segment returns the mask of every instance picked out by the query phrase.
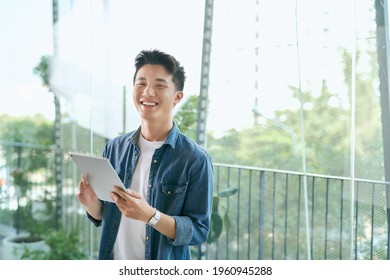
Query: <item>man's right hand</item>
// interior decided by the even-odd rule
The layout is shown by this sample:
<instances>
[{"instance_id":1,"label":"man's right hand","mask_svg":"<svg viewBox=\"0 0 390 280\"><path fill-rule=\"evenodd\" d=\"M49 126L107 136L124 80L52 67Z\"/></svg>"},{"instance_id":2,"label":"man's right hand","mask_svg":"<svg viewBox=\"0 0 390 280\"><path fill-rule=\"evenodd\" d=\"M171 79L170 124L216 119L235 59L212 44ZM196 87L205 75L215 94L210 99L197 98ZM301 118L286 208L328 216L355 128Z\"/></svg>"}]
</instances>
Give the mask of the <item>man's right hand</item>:
<instances>
[{"instance_id":1,"label":"man's right hand","mask_svg":"<svg viewBox=\"0 0 390 280\"><path fill-rule=\"evenodd\" d=\"M101 220L102 218L102 206L96 194L89 183L86 177L82 175L82 179L79 184L79 192L77 193L77 197L80 203L85 207L87 211L91 216L97 220Z\"/></svg>"}]
</instances>

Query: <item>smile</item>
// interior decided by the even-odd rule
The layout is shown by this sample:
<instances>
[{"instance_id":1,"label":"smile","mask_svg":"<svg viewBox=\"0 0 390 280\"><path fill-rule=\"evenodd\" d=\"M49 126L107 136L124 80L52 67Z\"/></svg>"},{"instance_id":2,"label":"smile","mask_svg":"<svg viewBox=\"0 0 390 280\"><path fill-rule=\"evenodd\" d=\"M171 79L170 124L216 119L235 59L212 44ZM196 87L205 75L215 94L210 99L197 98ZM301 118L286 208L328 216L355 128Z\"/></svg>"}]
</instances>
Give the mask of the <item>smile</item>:
<instances>
[{"instance_id":1,"label":"smile","mask_svg":"<svg viewBox=\"0 0 390 280\"><path fill-rule=\"evenodd\" d=\"M154 107L158 105L159 104L155 102L151 102L141 101L141 105L145 106L149 106Z\"/></svg>"}]
</instances>

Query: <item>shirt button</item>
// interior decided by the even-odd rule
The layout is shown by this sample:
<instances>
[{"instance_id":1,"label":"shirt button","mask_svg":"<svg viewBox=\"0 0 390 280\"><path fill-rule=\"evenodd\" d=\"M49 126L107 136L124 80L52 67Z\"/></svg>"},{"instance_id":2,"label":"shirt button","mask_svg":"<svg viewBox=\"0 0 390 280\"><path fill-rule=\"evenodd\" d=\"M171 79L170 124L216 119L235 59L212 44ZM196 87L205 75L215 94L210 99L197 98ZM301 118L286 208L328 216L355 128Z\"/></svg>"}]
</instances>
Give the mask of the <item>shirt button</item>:
<instances>
[{"instance_id":1,"label":"shirt button","mask_svg":"<svg viewBox=\"0 0 390 280\"><path fill-rule=\"evenodd\" d=\"M149 236L146 236L146 240L149 240Z\"/></svg>"},{"instance_id":2,"label":"shirt button","mask_svg":"<svg viewBox=\"0 0 390 280\"><path fill-rule=\"evenodd\" d=\"M157 163L157 160L152 161L155 163Z\"/></svg>"},{"instance_id":3,"label":"shirt button","mask_svg":"<svg viewBox=\"0 0 390 280\"><path fill-rule=\"evenodd\" d=\"M152 186L151 184L148 185L150 189Z\"/></svg>"},{"instance_id":4,"label":"shirt button","mask_svg":"<svg viewBox=\"0 0 390 280\"><path fill-rule=\"evenodd\" d=\"M166 192L170 195L171 193L171 191Z\"/></svg>"}]
</instances>

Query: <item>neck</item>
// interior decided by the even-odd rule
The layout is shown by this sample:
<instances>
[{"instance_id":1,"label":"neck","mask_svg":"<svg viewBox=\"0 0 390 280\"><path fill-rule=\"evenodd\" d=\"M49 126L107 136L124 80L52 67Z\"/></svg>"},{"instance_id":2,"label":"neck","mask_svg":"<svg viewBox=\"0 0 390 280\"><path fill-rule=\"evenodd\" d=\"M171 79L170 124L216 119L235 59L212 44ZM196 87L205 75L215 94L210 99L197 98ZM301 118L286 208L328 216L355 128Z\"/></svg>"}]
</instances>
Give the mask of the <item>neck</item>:
<instances>
[{"instance_id":1,"label":"neck","mask_svg":"<svg viewBox=\"0 0 390 280\"><path fill-rule=\"evenodd\" d=\"M145 140L153 142L154 141L162 141L166 139L169 133L173 126L172 120L163 123L146 121L147 120L142 120L141 125L141 133Z\"/></svg>"}]
</instances>

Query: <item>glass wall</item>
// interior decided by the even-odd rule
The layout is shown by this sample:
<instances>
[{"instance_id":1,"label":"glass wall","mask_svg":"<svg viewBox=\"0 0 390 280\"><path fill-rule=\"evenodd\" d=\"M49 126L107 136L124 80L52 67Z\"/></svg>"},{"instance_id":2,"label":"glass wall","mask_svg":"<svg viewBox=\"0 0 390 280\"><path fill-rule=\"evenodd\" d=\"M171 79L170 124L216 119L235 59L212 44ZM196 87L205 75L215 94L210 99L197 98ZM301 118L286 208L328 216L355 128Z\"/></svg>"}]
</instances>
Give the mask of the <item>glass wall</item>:
<instances>
[{"instance_id":1,"label":"glass wall","mask_svg":"<svg viewBox=\"0 0 390 280\"><path fill-rule=\"evenodd\" d=\"M294 235L294 242L309 242L298 247L305 252L305 257L324 258L329 244L320 250L323 235L331 236L337 232L345 232L336 239L343 240L344 253L337 249L330 258L358 258L358 242L386 243L388 228L386 217L386 185L377 186L376 190L369 185L385 180L382 126L381 116L386 109L381 106L381 96L389 94L380 91L379 82L387 84L387 79L379 81L379 62L384 63L377 50L384 47L378 44L377 29L383 30L383 25L377 28L375 1L258 1L238 2L215 1L211 67L208 151L212 154L215 162L298 172L303 179L294 183L287 176L284 182L269 178L264 184L269 187L269 200L264 200L265 205L257 207L239 208L248 213L266 211L261 221L243 223L241 228L246 228L248 223L256 229L245 231L247 236L259 232L258 228L269 226L262 238L263 248L275 243L275 221L272 217L277 210L280 223L279 248L283 253L275 258L295 258L294 253L288 254L289 248L282 245ZM222 188L241 188L241 182L249 179L241 174L226 174L221 176ZM330 181L320 183L319 174L339 180L347 179L345 183L333 185ZM293 225L285 218L284 211L297 219ZM228 208L239 195L224 202L224 207ZM378 213L375 219L367 217L370 210ZM296 213L292 208L297 202L301 209ZM295 241L295 227L299 220L297 236ZM380 258L386 258L387 252L380 252ZM377 0L378 8L383 7L384 3ZM284 206L278 211L275 207L279 203ZM276 256L270 252L266 259ZM261 182L256 181L255 185L262 186ZM288 190L280 192L286 185ZM262 255L255 250L256 257Z\"/></svg>"},{"instance_id":2,"label":"glass wall","mask_svg":"<svg viewBox=\"0 0 390 280\"><path fill-rule=\"evenodd\" d=\"M228 258L344 258L375 258L355 252L358 238L387 245L388 228L387 213L382 115L386 108L380 105L385 93L380 91L380 68L384 58L380 56L375 4L384 5L380 0L312 1L307 0L265 1L255 0L235 1L215 0L213 4L207 123L207 148L218 170L226 165L245 170L249 169L293 173L299 177L289 181L280 179L269 189L301 187L299 195L279 202L287 209L289 200L299 200L301 215L289 223L300 228L300 254L257 254L260 249L284 243L275 237L275 228L267 224L278 211L260 199L241 215L257 211L256 221L243 225L249 231L229 239L225 224L219 244L211 242L200 249L208 259L228 257L219 255L218 250L223 243L228 248L244 248L240 238L257 249L256 253L238 252ZM21 231L29 232L30 224L24 224L23 213L31 210L39 194L51 201L52 216L43 222L57 231L75 229L86 254L77 256L81 258L96 258L100 231L87 221L84 210L75 197L80 175L67 154L71 151L100 156L107 140L139 127L139 118L132 102L133 59L143 49L159 49L174 55L186 69L185 98L175 111L175 120L183 132L196 139L196 120L201 79L203 27L206 1L155 0L139 1L102 1L40 0L34 6L19 0L0 4L1 26L15 26L12 31L4 29L7 44L0 46L1 59L7 62L1 67L0 156L0 236L4 238ZM324 240L318 238L317 229L326 226L321 220L335 205L321 202L329 193L343 205L342 237L345 249L324 257L323 251L314 248ZM215 183L215 195L222 197L219 207L226 210L241 200L236 191L261 193L261 174L252 180L250 175L229 180L228 171L221 171ZM340 187L327 188L325 182L316 187L314 181L318 176L335 179L346 188L340 192ZM28 187L22 195L16 194L18 175ZM330 224L339 224L340 214L335 219L325 220ZM234 209L229 215L243 222ZM388 253L382 252L376 258L388 258ZM232 191L232 196L225 200L226 190ZM257 223L264 217L262 231ZM250 193L240 198L250 200ZM26 18L38 19L26 22ZM20 9L24 5L32 8ZM341 230L333 228L328 232Z\"/></svg>"},{"instance_id":3,"label":"glass wall","mask_svg":"<svg viewBox=\"0 0 390 280\"><path fill-rule=\"evenodd\" d=\"M307 172L351 177L351 125L355 126L354 152L356 156L355 176L375 180L383 179L383 168L380 96L378 85L378 58L376 50L376 30L374 1L329 1L321 3L310 1L283 1L282 9L277 1L248 1L247 5L232 2L228 3L216 1L215 7L210 95L209 129L214 132L213 136L229 138L229 128L231 141L235 137L242 135L237 148L224 155L232 159L217 158L222 162L299 171L303 171L303 155ZM351 124L352 108L355 115L355 122ZM215 148L210 144L211 151Z\"/></svg>"}]
</instances>

